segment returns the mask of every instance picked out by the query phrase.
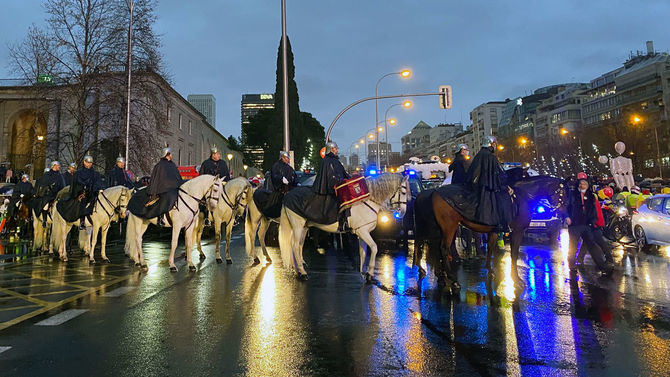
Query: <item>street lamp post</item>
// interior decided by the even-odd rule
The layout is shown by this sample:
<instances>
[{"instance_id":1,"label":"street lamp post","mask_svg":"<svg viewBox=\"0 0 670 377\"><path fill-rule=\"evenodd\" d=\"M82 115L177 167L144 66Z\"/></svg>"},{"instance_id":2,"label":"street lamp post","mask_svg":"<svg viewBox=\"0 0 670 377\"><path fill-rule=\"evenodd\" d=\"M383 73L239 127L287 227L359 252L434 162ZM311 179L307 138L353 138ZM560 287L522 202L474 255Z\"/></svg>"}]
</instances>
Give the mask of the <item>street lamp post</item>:
<instances>
[{"instance_id":1,"label":"street lamp post","mask_svg":"<svg viewBox=\"0 0 670 377\"><path fill-rule=\"evenodd\" d=\"M656 157L659 171L659 178L663 178L662 174L662 170L660 152L658 137L658 131L657 133L658 126L655 126L654 129L655 141L657 153ZM637 125L643 122L643 120L641 116L637 115L633 115L632 120L635 125Z\"/></svg>"},{"instance_id":2,"label":"street lamp post","mask_svg":"<svg viewBox=\"0 0 670 377\"><path fill-rule=\"evenodd\" d=\"M286 0L282 0L281 4L282 8L281 10L282 36L282 46L283 78L283 105L284 115L283 119L284 123L284 150L290 153L289 124L288 88L288 79L287 56L287 44L286 21ZM291 155L291 160L293 159Z\"/></svg>"},{"instance_id":3,"label":"street lamp post","mask_svg":"<svg viewBox=\"0 0 670 377\"><path fill-rule=\"evenodd\" d=\"M385 135L385 142L388 148L389 145L388 142L388 124L394 125L396 120L392 119L388 120L388 114L391 109L398 106L402 106L407 109L411 108L413 104L411 100L406 100L401 103L397 103L392 105L388 107L385 113L384 119ZM387 150L386 157L386 166L390 165L389 164L389 150ZM393 124L388 122L393 121Z\"/></svg>"},{"instance_id":4,"label":"street lamp post","mask_svg":"<svg viewBox=\"0 0 670 377\"><path fill-rule=\"evenodd\" d=\"M134 0L126 0L129 10L128 40L127 47L127 69L128 73L127 80L127 97L126 120L126 124L125 157L125 161L126 165L124 169L129 170L129 139L130 117L131 92L132 52L132 30L134 5Z\"/></svg>"},{"instance_id":5,"label":"street lamp post","mask_svg":"<svg viewBox=\"0 0 670 377\"><path fill-rule=\"evenodd\" d=\"M405 68L403 71L397 72L388 73L379 78L376 84L375 89L375 124L379 124L378 109L378 101L379 97L378 92L378 88L381 81L385 78L389 76L395 75L399 75L403 78L407 78L411 77L411 70ZM377 132L377 151L376 156L377 168L379 168L380 163L379 138Z\"/></svg>"}]
</instances>

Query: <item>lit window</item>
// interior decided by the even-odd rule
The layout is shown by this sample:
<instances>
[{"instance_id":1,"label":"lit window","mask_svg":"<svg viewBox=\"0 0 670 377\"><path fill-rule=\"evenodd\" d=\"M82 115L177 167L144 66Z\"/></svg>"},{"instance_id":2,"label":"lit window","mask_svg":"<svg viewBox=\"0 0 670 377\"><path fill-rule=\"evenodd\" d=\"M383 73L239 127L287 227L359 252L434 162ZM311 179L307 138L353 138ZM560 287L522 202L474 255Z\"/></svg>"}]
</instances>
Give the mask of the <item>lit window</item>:
<instances>
[{"instance_id":1,"label":"lit window","mask_svg":"<svg viewBox=\"0 0 670 377\"><path fill-rule=\"evenodd\" d=\"M645 168L650 168L654 167L654 160L652 159L647 159L649 160L645 160L644 164Z\"/></svg>"}]
</instances>

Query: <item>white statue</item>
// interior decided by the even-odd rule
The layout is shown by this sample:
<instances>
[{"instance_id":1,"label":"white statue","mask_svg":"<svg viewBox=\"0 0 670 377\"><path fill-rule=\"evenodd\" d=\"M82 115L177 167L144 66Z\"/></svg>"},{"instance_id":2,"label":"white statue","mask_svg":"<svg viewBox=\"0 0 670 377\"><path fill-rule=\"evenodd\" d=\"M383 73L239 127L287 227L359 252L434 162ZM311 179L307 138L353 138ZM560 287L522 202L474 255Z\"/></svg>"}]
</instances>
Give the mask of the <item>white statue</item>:
<instances>
[{"instance_id":1,"label":"white statue","mask_svg":"<svg viewBox=\"0 0 670 377\"><path fill-rule=\"evenodd\" d=\"M610 169L616 184L619 189L626 187L630 189L634 186L633 169L632 160L623 156L625 149L625 144L620 141L615 144L615 149L619 156L615 158L610 159Z\"/></svg>"}]
</instances>

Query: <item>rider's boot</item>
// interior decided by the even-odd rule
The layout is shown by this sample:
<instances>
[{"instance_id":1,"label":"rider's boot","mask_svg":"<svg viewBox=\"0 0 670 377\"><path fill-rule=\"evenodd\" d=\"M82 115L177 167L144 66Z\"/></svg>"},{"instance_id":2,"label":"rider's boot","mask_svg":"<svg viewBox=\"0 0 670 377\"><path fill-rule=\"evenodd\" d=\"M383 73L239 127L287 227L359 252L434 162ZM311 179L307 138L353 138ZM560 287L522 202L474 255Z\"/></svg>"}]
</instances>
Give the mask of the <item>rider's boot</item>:
<instances>
[{"instance_id":1,"label":"rider's boot","mask_svg":"<svg viewBox=\"0 0 670 377\"><path fill-rule=\"evenodd\" d=\"M83 217L81 220L80 218L79 230L85 230L86 228L85 224L85 220Z\"/></svg>"},{"instance_id":2,"label":"rider's boot","mask_svg":"<svg viewBox=\"0 0 670 377\"><path fill-rule=\"evenodd\" d=\"M350 209L348 207L347 209L339 213L338 222L339 223L338 227L338 231L341 232L347 232L349 229L347 219L348 218L350 213Z\"/></svg>"}]
</instances>

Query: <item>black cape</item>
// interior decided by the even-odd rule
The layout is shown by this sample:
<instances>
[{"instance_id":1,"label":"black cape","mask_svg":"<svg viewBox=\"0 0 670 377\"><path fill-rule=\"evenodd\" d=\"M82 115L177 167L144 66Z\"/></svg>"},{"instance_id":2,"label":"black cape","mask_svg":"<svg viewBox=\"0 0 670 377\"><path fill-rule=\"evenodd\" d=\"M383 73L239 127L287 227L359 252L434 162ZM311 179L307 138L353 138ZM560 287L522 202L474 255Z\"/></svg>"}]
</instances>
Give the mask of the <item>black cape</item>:
<instances>
[{"instance_id":1,"label":"black cape","mask_svg":"<svg viewBox=\"0 0 670 377\"><path fill-rule=\"evenodd\" d=\"M273 164L271 171L271 176L272 186L274 191L285 192L289 191L293 187L297 186L297 176L294 169L290 165L280 160ZM288 184L283 183L283 178L287 178Z\"/></svg>"},{"instance_id":2,"label":"black cape","mask_svg":"<svg viewBox=\"0 0 670 377\"><path fill-rule=\"evenodd\" d=\"M51 170L37 180L35 187L35 196L33 200L32 208L38 213L49 203L55 200L57 194L61 189L65 187L65 182L62 175L58 171Z\"/></svg>"},{"instance_id":3,"label":"black cape","mask_svg":"<svg viewBox=\"0 0 670 377\"><path fill-rule=\"evenodd\" d=\"M73 222L91 214L93 210L94 204L97 197L98 191L103 189L103 184L100 174L91 168L82 167L74 173L73 184L72 183L69 197L64 200L59 200L56 207L61 216L68 222ZM79 198L83 193L83 198Z\"/></svg>"},{"instance_id":4,"label":"black cape","mask_svg":"<svg viewBox=\"0 0 670 377\"><path fill-rule=\"evenodd\" d=\"M490 147L483 147L473 160L466 174L466 183L477 196L477 206L474 221L481 224L495 226L499 225L504 226L511 220L511 200L507 191L505 180L505 174L497 158Z\"/></svg>"},{"instance_id":5,"label":"black cape","mask_svg":"<svg viewBox=\"0 0 670 377\"><path fill-rule=\"evenodd\" d=\"M63 178L66 186L72 185L72 184L74 181L74 174L66 171L67 172L63 173Z\"/></svg>"},{"instance_id":6,"label":"black cape","mask_svg":"<svg viewBox=\"0 0 670 377\"><path fill-rule=\"evenodd\" d=\"M310 221L320 224L331 224L337 222L339 210L339 203L335 196L335 191L334 187L349 176L346 172L338 157L331 152L326 155L322 161L313 186L311 190L308 188L298 188L289 192L284 198L283 202L285 206Z\"/></svg>"},{"instance_id":7,"label":"black cape","mask_svg":"<svg viewBox=\"0 0 670 377\"><path fill-rule=\"evenodd\" d=\"M124 186L132 189L134 186L127 173L125 170L115 165L109 172L107 181L109 187L119 186Z\"/></svg>"},{"instance_id":8,"label":"black cape","mask_svg":"<svg viewBox=\"0 0 670 377\"><path fill-rule=\"evenodd\" d=\"M218 161L215 161L210 157L202 163L200 169L199 174L207 174L220 177L224 179L224 181L230 181L230 172L226 162L220 158Z\"/></svg>"},{"instance_id":9,"label":"black cape","mask_svg":"<svg viewBox=\"0 0 670 377\"><path fill-rule=\"evenodd\" d=\"M455 156L454 161L450 164L449 168L449 172L452 172L451 184L461 184L466 182L467 161L461 153L457 153Z\"/></svg>"},{"instance_id":10,"label":"black cape","mask_svg":"<svg viewBox=\"0 0 670 377\"><path fill-rule=\"evenodd\" d=\"M158 195L173 191L179 187L183 182L177 167L173 162L161 157L161 159L154 167L151 174L149 189L149 195Z\"/></svg>"},{"instance_id":11,"label":"black cape","mask_svg":"<svg viewBox=\"0 0 670 377\"><path fill-rule=\"evenodd\" d=\"M130 199L127 207L130 212L136 216L146 219L149 219L157 217L173 208L179 196L179 190L174 188L171 192L161 193L160 200L152 205L147 207L144 205L150 200L149 191L147 188L141 188L134 193Z\"/></svg>"},{"instance_id":12,"label":"black cape","mask_svg":"<svg viewBox=\"0 0 670 377\"><path fill-rule=\"evenodd\" d=\"M290 165L285 163L281 159L272 166L270 174L271 191L260 188L254 191L253 198L256 205L263 215L270 218L278 218L280 215L282 204L285 193L297 186L297 176L294 170ZM290 183L287 184L283 183L283 177Z\"/></svg>"}]
</instances>

